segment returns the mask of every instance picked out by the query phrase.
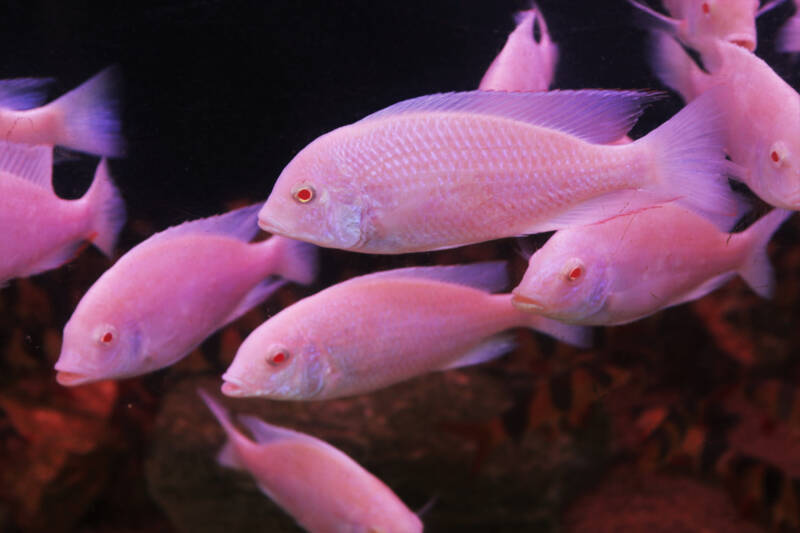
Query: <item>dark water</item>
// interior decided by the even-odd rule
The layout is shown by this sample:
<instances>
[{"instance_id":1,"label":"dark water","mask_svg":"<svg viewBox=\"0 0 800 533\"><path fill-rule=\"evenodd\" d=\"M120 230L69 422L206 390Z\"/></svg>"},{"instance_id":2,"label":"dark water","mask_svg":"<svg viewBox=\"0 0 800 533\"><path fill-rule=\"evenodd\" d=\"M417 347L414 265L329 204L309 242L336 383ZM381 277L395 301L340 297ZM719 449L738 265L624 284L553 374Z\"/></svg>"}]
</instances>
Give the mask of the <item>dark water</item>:
<instances>
[{"instance_id":1,"label":"dark water","mask_svg":"<svg viewBox=\"0 0 800 533\"><path fill-rule=\"evenodd\" d=\"M738 281L698 303L669 310L635 325L599 332L599 348L586 354L521 331L521 348L505 359L480 368L425 378L366 397L308 406L248 401L227 405L332 441L384 480L413 509L437 494L440 498L423 520L431 531L524 531L587 530L583 518L592 515L597 532L631 507L629 532L664 526L664 531L755 530L778 522L792 500L792 480L799 477L794 396L800 254L797 223L791 222L777 234L772 250L780 292L773 303L759 301ZM129 146L127 157L112 161L113 176L127 202L129 218L119 246L120 254L163 227L265 199L285 163L315 137L399 100L433 92L474 89L513 27L512 13L526 3L507 1L304 2L258 1L138 2L121 8L108 2L52 1L8 2L0 11L0 77L49 76L56 80L53 96L73 87L109 64L120 64L124 74L124 127ZM175 368L79 394L56 386L52 370L61 330L82 293L110 263L92 249L62 269L13 283L0 296L0 531L293 531L289 521L243 476L218 469L212 459L222 435L193 392L199 384L214 391L238 341L266 317L299 298L351 276L393 266L464 262L501 257L512 259L517 280L525 268L509 241L432 254L380 258L323 250L320 280L310 289L289 288L208 342ZM648 69L642 32L631 24L631 9L624 1L539 1L561 53L555 88L663 88ZM791 83L798 82L792 60L773 51L774 33L791 10L785 5L760 19L758 53ZM96 159L69 155L55 170L56 190L65 197L80 197L88 186ZM675 460L643 460L654 449L682 448L688 426L706 437L701 451ZM641 414L667 412L677 421L654 441L641 438ZM674 95L647 112L633 134L641 136L681 107ZM594 373L575 372L580 365L626 372L621 392ZM741 455L736 475L719 475L712 466L721 452ZM780 379L772 410L728 398L770 396L773 378ZM536 409L549 413L545 430L533 422ZM735 448L743 440L762 444L752 450ZM549 407L535 401L550 394Z\"/></svg>"}]
</instances>

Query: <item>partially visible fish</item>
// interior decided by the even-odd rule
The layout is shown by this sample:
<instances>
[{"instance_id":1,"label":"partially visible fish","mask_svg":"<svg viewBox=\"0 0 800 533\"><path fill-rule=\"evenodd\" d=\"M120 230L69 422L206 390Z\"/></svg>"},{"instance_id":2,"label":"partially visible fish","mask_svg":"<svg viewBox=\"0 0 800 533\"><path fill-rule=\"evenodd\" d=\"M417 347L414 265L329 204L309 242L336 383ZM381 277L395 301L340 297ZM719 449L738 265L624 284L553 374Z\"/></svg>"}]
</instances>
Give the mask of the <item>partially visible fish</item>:
<instances>
[{"instance_id":1,"label":"partially visible fish","mask_svg":"<svg viewBox=\"0 0 800 533\"><path fill-rule=\"evenodd\" d=\"M288 280L309 284L315 276L315 248L311 245L279 237L253 244L247 243L257 234L256 214L259 204L222 215L194 221L170 228L149 238L132 249L98 279L81 300L65 328L61 354L55 366L58 383L69 386L105 379L115 379L140 375L171 365L189 353L213 332L242 315L265 299Z\"/></svg>"},{"instance_id":2,"label":"partially visible fish","mask_svg":"<svg viewBox=\"0 0 800 533\"><path fill-rule=\"evenodd\" d=\"M31 276L60 266L73 258L88 240L108 256L112 256L118 234L125 221L125 205L110 178L107 162L102 159L96 170L94 180L87 193L79 200L65 200L57 196L52 187L52 147L19 145L11 143L0 143L0 254L0 285L12 278Z\"/></svg>"},{"instance_id":3,"label":"partially visible fish","mask_svg":"<svg viewBox=\"0 0 800 533\"><path fill-rule=\"evenodd\" d=\"M329 444L305 434L269 424L253 416L238 416L239 421L251 431L255 441L248 438L235 427L227 411L208 394L200 390L199 394L222 426L227 436L227 442L217 458L225 466L244 470L251 474L262 492L285 510L306 530L313 533L413 533L422 532L423 526L418 516L408 509L392 490L346 455Z\"/></svg>"},{"instance_id":4,"label":"partially visible fish","mask_svg":"<svg viewBox=\"0 0 800 533\"><path fill-rule=\"evenodd\" d=\"M709 222L675 205L665 205L595 225L559 231L531 257L528 269L521 283L513 291L512 304L519 309L576 324L591 325L616 325L633 321L663 309L699 298L719 287L738 273L760 296L769 297L773 291L774 279L766 248L771 236L794 211L774 210L743 232L731 234L720 231Z\"/></svg>"},{"instance_id":5,"label":"partially visible fish","mask_svg":"<svg viewBox=\"0 0 800 533\"><path fill-rule=\"evenodd\" d=\"M800 7L798 7L798 1L794 0L795 13L786 21L779 31L776 43L776 48L780 51L786 53L793 53L800 52Z\"/></svg>"},{"instance_id":6,"label":"partially visible fish","mask_svg":"<svg viewBox=\"0 0 800 533\"><path fill-rule=\"evenodd\" d=\"M31 83L21 84L16 80L10 80L13 91L6 91L4 86L0 83L0 141L39 145L57 145L79 151L109 157L121 156L125 152L119 119L119 100L116 90L118 74L116 67L109 67L76 88L44 106L31 109L27 108L38 103L41 96L41 83Z\"/></svg>"},{"instance_id":7,"label":"partially visible fish","mask_svg":"<svg viewBox=\"0 0 800 533\"><path fill-rule=\"evenodd\" d=\"M716 101L727 117L724 130L726 150L734 163L738 165L737 177L745 182L755 194L773 206L796 210L800 209L800 104L800 95L788 84L764 61L740 47L721 42L711 43L702 50L702 60L710 74L700 69L682 47L667 35L660 33L654 35L652 57L656 74L665 84L679 92L686 101L692 101L712 89L716 92Z\"/></svg>"},{"instance_id":8,"label":"partially visible fish","mask_svg":"<svg viewBox=\"0 0 800 533\"><path fill-rule=\"evenodd\" d=\"M776 0L769 2L759 9L759 0L665 0L664 5L673 17L664 16L636 0L627 0L638 10L645 24L673 35L688 46L698 47L707 39L719 40L739 46L751 52L755 50L757 42L756 18L785 0Z\"/></svg>"},{"instance_id":9,"label":"partially visible fish","mask_svg":"<svg viewBox=\"0 0 800 533\"><path fill-rule=\"evenodd\" d=\"M480 83L479 89L486 90L547 91L552 83L558 58L558 47L552 42L544 18L535 3L530 9L517 13L515 18L517 26L509 36L504 47L491 64ZM539 39L535 39L535 28L538 23Z\"/></svg>"},{"instance_id":10,"label":"partially visible fish","mask_svg":"<svg viewBox=\"0 0 800 533\"><path fill-rule=\"evenodd\" d=\"M225 374L222 392L232 396L252 396L288 400L321 400L372 391L430 372L477 364L499 357L514 348L513 338L500 332L516 327L527 327L578 345L587 345L587 330L518 311L511 306L509 294L491 295L489 291L498 290L507 283L504 261L467 265L436 267L416 267L375 273L351 279L315 294L281 311L256 329L246 338Z\"/></svg>"},{"instance_id":11,"label":"partially visible fish","mask_svg":"<svg viewBox=\"0 0 800 533\"><path fill-rule=\"evenodd\" d=\"M627 145L609 146L596 143L617 141L630 129L644 105L655 97L650 93L623 91L555 91L535 93L476 92L437 94L402 102L318 138L300 152L284 169L259 215L259 225L267 231L325 246L360 252L389 254L434 250L601 221L651 205L674 200L709 216L734 212L735 207L726 178L721 135L724 120L715 105L714 95L692 104L645 137Z\"/></svg>"}]
</instances>

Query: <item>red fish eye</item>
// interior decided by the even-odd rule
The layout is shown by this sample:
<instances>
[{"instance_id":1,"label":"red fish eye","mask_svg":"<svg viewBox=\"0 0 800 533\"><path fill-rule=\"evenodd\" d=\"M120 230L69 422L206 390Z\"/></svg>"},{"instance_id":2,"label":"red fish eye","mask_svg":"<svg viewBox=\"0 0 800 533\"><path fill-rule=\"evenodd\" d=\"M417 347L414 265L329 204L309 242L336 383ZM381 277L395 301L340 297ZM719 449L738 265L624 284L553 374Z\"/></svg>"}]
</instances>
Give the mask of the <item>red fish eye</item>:
<instances>
[{"instance_id":1,"label":"red fish eye","mask_svg":"<svg viewBox=\"0 0 800 533\"><path fill-rule=\"evenodd\" d=\"M108 344L112 342L114 338L113 334L111 332L107 332L103 334L101 338L101 342L105 344Z\"/></svg>"},{"instance_id":2,"label":"red fish eye","mask_svg":"<svg viewBox=\"0 0 800 533\"><path fill-rule=\"evenodd\" d=\"M273 366L277 366L280 365L288 360L288 354L282 351L280 351L271 356L268 360L269 364Z\"/></svg>"},{"instance_id":3,"label":"red fish eye","mask_svg":"<svg viewBox=\"0 0 800 533\"><path fill-rule=\"evenodd\" d=\"M704 2L701 7L703 13L707 15L708 14L710 13L710 7L708 3Z\"/></svg>"},{"instance_id":4,"label":"red fish eye","mask_svg":"<svg viewBox=\"0 0 800 533\"><path fill-rule=\"evenodd\" d=\"M314 192L312 188L308 186L304 186L297 189L294 193L294 197L298 202L302 203L306 203L312 200L314 196Z\"/></svg>"},{"instance_id":5,"label":"red fish eye","mask_svg":"<svg viewBox=\"0 0 800 533\"><path fill-rule=\"evenodd\" d=\"M574 267L568 274L568 280L573 281L577 280L582 275L583 271L581 267Z\"/></svg>"},{"instance_id":6,"label":"red fish eye","mask_svg":"<svg viewBox=\"0 0 800 533\"><path fill-rule=\"evenodd\" d=\"M773 162L779 162L780 158L780 157L777 151L772 151L770 155L771 158Z\"/></svg>"}]
</instances>

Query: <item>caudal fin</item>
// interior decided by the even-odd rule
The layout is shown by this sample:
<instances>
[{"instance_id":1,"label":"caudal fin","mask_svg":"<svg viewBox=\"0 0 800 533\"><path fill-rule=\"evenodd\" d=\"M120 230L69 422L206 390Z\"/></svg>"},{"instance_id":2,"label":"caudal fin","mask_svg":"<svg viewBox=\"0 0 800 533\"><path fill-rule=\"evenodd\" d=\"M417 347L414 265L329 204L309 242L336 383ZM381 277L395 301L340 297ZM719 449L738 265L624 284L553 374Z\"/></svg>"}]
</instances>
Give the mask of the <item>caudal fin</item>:
<instances>
[{"instance_id":1,"label":"caudal fin","mask_svg":"<svg viewBox=\"0 0 800 533\"><path fill-rule=\"evenodd\" d=\"M652 69L661 82L680 94L684 101L689 102L696 98L702 89L697 87L698 81L708 76L698 66L680 44L667 33L660 31L653 31L649 43L649 55Z\"/></svg>"},{"instance_id":2,"label":"caudal fin","mask_svg":"<svg viewBox=\"0 0 800 533\"><path fill-rule=\"evenodd\" d=\"M271 253L276 265L274 274L301 284L309 284L314 281L317 271L317 247L312 244L276 235L269 239L265 245L271 248Z\"/></svg>"},{"instance_id":3,"label":"caudal fin","mask_svg":"<svg viewBox=\"0 0 800 533\"><path fill-rule=\"evenodd\" d=\"M78 87L67 93L48 105L59 109L63 116L62 131L58 144L74 150L110 157L117 157L124 154L124 144L119 116L118 80L119 74L117 67L108 67Z\"/></svg>"},{"instance_id":4,"label":"caudal fin","mask_svg":"<svg viewBox=\"0 0 800 533\"><path fill-rule=\"evenodd\" d=\"M724 116L717 104L719 88L715 88L702 95L661 126L634 144L643 143L649 145L655 163L656 181L647 187L648 191L666 200L671 199L711 221L722 230L728 230L739 211L739 203L729 185L727 175L732 167L724 156L723 146Z\"/></svg>"},{"instance_id":5,"label":"caudal fin","mask_svg":"<svg viewBox=\"0 0 800 533\"><path fill-rule=\"evenodd\" d=\"M739 270L739 274L756 293L765 298L771 298L774 292L775 283L773 270L767 254L767 246L772 236L777 230L795 211L780 209L774 209L756 222L744 232L745 238L749 238L749 252L743 264Z\"/></svg>"},{"instance_id":6,"label":"caudal fin","mask_svg":"<svg viewBox=\"0 0 800 533\"><path fill-rule=\"evenodd\" d=\"M118 235L126 219L126 211L124 201L110 178L107 161L103 158L98 165L92 185L84 197L90 206L91 218L90 232L92 243L108 257L113 254Z\"/></svg>"}]
</instances>

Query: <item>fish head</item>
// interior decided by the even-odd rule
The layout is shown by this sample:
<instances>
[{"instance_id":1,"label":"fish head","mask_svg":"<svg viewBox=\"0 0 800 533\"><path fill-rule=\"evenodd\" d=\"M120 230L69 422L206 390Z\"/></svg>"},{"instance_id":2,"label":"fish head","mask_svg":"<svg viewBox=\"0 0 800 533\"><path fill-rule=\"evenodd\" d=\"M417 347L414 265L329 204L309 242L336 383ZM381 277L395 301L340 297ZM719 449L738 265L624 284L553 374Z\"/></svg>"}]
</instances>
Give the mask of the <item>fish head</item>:
<instances>
[{"instance_id":1,"label":"fish head","mask_svg":"<svg viewBox=\"0 0 800 533\"><path fill-rule=\"evenodd\" d=\"M222 392L231 397L260 397L281 400L309 400L318 395L325 385L325 378L330 373L326 360L319 349L301 333L290 328L275 327L268 321L252 332L240 347L232 363L222 377L224 381Z\"/></svg>"},{"instance_id":2,"label":"fish head","mask_svg":"<svg viewBox=\"0 0 800 533\"><path fill-rule=\"evenodd\" d=\"M590 246L561 246L568 243L554 241L555 235L546 245L531 257L528 268L521 282L512 292L512 304L520 310L539 314L557 319L578 322L601 311L608 297L610 288L609 277L610 272L603 256L594 252Z\"/></svg>"},{"instance_id":3,"label":"fish head","mask_svg":"<svg viewBox=\"0 0 800 533\"><path fill-rule=\"evenodd\" d=\"M141 370L137 363L141 358L141 330L134 324L107 317L100 319L92 319L77 311L64 328L61 353L55 365L57 382L65 386L74 386L101 380L122 378L140 374Z\"/></svg>"},{"instance_id":4,"label":"fish head","mask_svg":"<svg viewBox=\"0 0 800 533\"><path fill-rule=\"evenodd\" d=\"M755 21L759 5L758 0L690 0L683 6L683 13L686 18L687 26L687 33L690 40L709 38L717 39L741 46L751 52L755 50L757 42L757 37Z\"/></svg>"},{"instance_id":5,"label":"fish head","mask_svg":"<svg viewBox=\"0 0 800 533\"><path fill-rule=\"evenodd\" d=\"M269 197L258 215L259 226L266 231L325 247L354 250L360 248L366 237L366 219L365 200L358 187L359 180L352 178L341 161L340 150L336 149L337 130L315 140L294 157L281 173Z\"/></svg>"},{"instance_id":6,"label":"fish head","mask_svg":"<svg viewBox=\"0 0 800 533\"><path fill-rule=\"evenodd\" d=\"M750 177L756 181L754 188L759 190L760 195L762 190L766 201L776 206L794 209L800 208L800 141L791 143L780 140L770 143L764 143L757 155L759 172Z\"/></svg>"}]
</instances>

